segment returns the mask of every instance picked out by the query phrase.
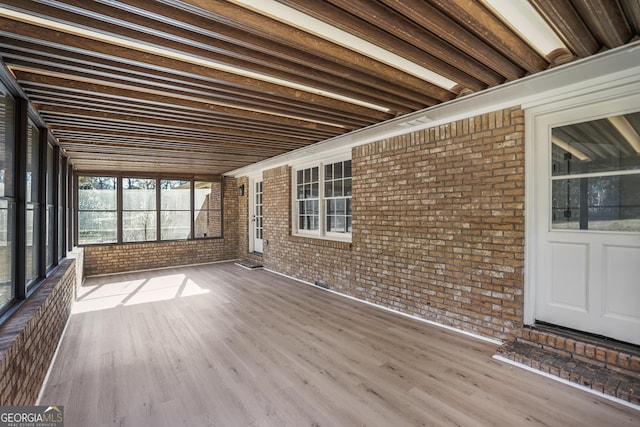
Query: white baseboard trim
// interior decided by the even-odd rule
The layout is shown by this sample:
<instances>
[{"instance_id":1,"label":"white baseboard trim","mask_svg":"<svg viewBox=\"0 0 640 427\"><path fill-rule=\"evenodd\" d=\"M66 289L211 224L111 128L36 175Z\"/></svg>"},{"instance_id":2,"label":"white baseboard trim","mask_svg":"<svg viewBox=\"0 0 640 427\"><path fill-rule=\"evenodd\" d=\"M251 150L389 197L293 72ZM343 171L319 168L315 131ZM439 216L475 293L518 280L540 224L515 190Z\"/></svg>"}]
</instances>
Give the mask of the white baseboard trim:
<instances>
[{"instance_id":1,"label":"white baseboard trim","mask_svg":"<svg viewBox=\"0 0 640 427\"><path fill-rule=\"evenodd\" d=\"M324 291L365 304L399 315L415 320L452 331L458 333L469 336L476 339L498 345L498 346L504 343L500 340L483 336L467 331L459 329L413 315L405 313L380 305L345 294L333 290L320 287L312 283L293 277L265 267L264 270L305 284Z\"/></svg>"},{"instance_id":2,"label":"white baseboard trim","mask_svg":"<svg viewBox=\"0 0 640 427\"><path fill-rule=\"evenodd\" d=\"M592 394L617 403L630 408L640 411L640 406L613 396L605 394L582 385L570 381L533 368L529 366L512 360L496 354L492 358L542 376Z\"/></svg>"}]
</instances>

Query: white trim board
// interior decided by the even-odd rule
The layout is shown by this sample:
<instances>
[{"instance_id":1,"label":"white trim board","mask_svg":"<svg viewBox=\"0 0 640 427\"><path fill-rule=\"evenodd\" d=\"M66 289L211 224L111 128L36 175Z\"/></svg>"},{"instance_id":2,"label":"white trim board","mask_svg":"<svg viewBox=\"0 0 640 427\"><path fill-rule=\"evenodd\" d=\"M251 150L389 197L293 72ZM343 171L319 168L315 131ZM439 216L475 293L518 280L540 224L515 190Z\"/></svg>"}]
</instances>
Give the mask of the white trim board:
<instances>
[{"instance_id":1,"label":"white trim board","mask_svg":"<svg viewBox=\"0 0 640 427\"><path fill-rule=\"evenodd\" d=\"M508 364L542 376L572 387L608 400L633 409L639 411L640 411L640 406L613 396L605 394L587 387L550 374L546 372L538 370L524 364L512 360L499 355L494 355L492 358Z\"/></svg>"},{"instance_id":2,"label":"white trim board","mask_svg":"<svg viewBox=\"0 0 640 427\"><path fill-rule=\"evenodd\" d=\"M405 313L383 306L342 293L329 289L314 285L313 283L305 281L265 267L263 270L313 287L320 290L324 291L361 303L398 315L414 320L451 331L500 346L504 343L499 340L487 337L439 323L409 314Z\"/></svg>"},{"instance_id":3,"label":"white trim board","mask_svg":"<svg viewBox=\"0 0 640 427\"><path fill-rule=\"evenodd\" d=\"M303 161L311 161L317 155L325 156L375 141L410 133L485 113L520 105L527 108L552 102L559 102L578 95L596 92L613 82L640 81L640 40L627 45L535 74L431 107L323 141L228 172L224 175L236 178L276 167Z\"/></svg>"}]
</instances>

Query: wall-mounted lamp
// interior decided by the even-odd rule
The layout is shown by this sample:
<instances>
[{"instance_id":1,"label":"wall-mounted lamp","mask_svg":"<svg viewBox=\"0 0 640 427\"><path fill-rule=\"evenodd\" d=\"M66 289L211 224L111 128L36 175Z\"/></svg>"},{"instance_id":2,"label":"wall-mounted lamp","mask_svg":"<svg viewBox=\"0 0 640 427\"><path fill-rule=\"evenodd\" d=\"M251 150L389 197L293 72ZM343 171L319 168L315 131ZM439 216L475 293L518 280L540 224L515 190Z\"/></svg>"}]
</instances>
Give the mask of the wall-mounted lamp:
<instances>
[{"instance_id":1,"label":"wall-mounted lamp","mask_svg":"<svg viewBox=\"0 0 640 427\"><path fill-rule=\"evenodd\" d=\"M244 184L242 185L240 185L237 190L238 194L238 196L244 196L245 191L245 187Z\"/></svg>"}]
</instances>

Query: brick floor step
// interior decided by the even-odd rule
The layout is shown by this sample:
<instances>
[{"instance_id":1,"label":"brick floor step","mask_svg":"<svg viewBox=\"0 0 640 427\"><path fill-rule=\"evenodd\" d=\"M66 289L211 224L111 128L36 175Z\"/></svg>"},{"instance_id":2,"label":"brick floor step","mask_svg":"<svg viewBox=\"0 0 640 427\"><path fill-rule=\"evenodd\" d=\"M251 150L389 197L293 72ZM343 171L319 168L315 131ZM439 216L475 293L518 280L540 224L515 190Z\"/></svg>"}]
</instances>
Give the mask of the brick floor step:
<instances>
[{"instance_id":1,"label":"brick floor step","mask_svg":"<svg viewBox=\"0 0 640 427\"><path fill-rule=\"evenodd\" d=\"M581 385L611 396L636 404L640 404L640 376L632 375L608 368L601 363L592 363L584 359L579 359L568 353L563 353L528 342L516 341L508 341L498 349L498 355L530 367Z\"/></svg>"},{"instance_id":2,"label":"brick floor step","mask_svg":"<svg viewBox=\"0 0 640 427\"><path fill-rule=\"evenodd\" d=\"M631 376L640 377L640 347L612 340L590 336L574 331L548 326L536 326L523 327L521 336L517 338L518 342L528 343L532 345L596 365L626 374Z\"/></svg>"}]
</instances>

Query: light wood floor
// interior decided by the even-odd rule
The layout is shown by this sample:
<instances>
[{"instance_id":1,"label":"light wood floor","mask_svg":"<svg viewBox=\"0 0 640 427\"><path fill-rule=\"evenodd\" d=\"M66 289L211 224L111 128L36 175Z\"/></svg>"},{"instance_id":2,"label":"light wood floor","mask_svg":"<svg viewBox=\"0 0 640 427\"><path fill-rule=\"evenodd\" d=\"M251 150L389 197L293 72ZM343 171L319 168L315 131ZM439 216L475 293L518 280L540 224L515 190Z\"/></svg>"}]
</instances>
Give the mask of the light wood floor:
<instances>
[{"instance_id":1,"label":"light wood floor","mask_svg":"<svg viewBox=\"0 0 640 427\"><path fill-rule=\"evenodd\" d=\"M496 345L390 313L263 271L249 271L229 263L87 279L79 297L39 404L64 405L66 426L364 426L435 426L439 425L492 426L549 425L554 426L640 426L640 412L492 359Z\"/></svg>"}]
</instances>

